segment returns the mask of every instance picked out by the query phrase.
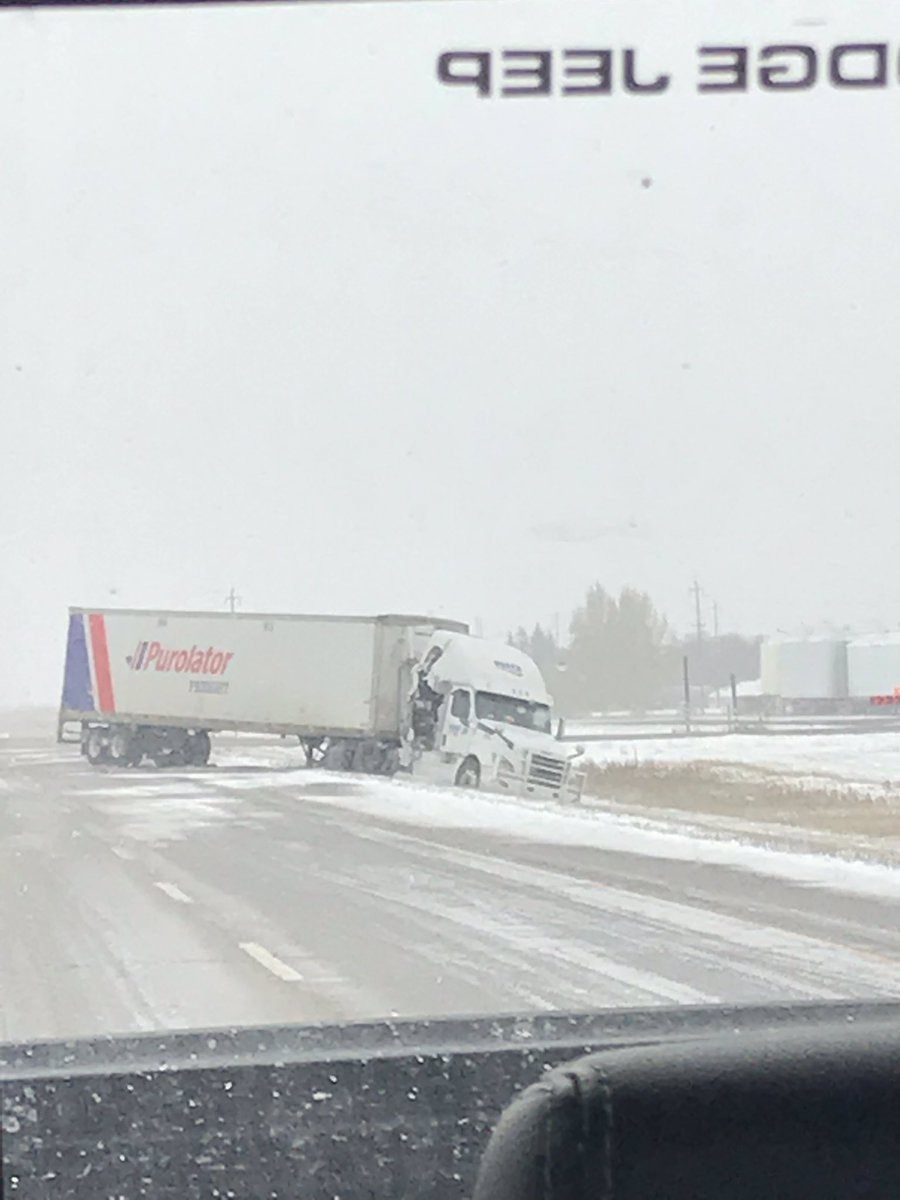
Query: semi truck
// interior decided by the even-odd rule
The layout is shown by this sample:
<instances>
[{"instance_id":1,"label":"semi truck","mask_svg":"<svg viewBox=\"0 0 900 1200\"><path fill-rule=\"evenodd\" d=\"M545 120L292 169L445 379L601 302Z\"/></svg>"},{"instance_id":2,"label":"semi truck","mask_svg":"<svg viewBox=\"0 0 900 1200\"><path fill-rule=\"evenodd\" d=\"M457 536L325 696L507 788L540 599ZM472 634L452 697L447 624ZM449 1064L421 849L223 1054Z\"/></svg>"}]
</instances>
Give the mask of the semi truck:
<instances>
[{"instance_id":1,"label":"semi truck","mask_svg":"<svg viewBox=\"0 0 900 1200\"><path fill-rule=\"evenodd\" d=\"M71 608L69 618L58 740L80 742L83 755L94 765L136 766L148 760L159 766L206 766L211 754L211 734L222 730L297 736L307 763L328 769L390 776L401 772L430 783L577 801L584 777L576 762L583 750L554 736L550 698L538 667L527 655L502 642L472 636L464 622L411 615L350 616Z\"/></svg>"}]
</instances>

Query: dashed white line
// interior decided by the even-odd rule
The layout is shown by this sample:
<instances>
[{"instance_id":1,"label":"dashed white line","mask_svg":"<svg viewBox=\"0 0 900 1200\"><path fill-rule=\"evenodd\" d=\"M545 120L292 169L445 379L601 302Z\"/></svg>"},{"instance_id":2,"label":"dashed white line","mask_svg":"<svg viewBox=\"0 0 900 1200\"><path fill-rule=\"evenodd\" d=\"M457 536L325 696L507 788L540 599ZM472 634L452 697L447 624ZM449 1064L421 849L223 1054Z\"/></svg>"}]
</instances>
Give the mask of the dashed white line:
<instances>
[{"instance_id":1,"label":"dashed white line","mask_svg":"<svg viewBox=\"0 0 900 1200\"><path fill-rule=\"evenodd\" d=\"M263 947L253 942L241 942L239 947L257 962L279 978L287 982L298 982L303 980L303 976L293 968L272 954Z\"/></svg>"},{"instance_id":2,"label":"dashed white line","mask_svg":"<svg viewBox=\"0 0 900 1200\"><path fill-rule=\"evenodd\" d=\"M161 890L173 900L187 904L193 903L192 898L176 885L165 881L156 881L155 886Z\"/></svg>"}]
</instances>

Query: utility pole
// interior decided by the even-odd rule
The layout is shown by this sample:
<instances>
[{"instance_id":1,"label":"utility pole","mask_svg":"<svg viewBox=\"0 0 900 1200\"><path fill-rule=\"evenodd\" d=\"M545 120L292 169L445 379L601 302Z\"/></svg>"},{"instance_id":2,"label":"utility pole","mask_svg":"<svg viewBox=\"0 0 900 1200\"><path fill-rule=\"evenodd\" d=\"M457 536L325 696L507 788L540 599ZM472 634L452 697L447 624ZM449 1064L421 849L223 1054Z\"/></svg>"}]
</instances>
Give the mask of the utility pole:
<instances>
[{"instance_id":1,"label":"utility pole","mask_svg":"<svg viewBox=\"0 0 900 1200\"><path fill-rule=\"evenodd\" d=\"M241 602L241 597L235 593L233 585L225 599L225 604L231 613L235 613L236 609Z\"/></svg>"},{"instance_id":2,"label":"utility pole","mask_svg":"<svg viewBox=\"0 0 900 1200\"><path fill-rule=\"evenodd\" d=\"M695 632L697 645L699 651L703 636L703 627L701 603L702 590L696 577L690 590L694 598L695 608Z\"/></svg>"},{"instance_id":3,"label":"utility pole","mask_svg":"<svg viewBox=\"0 0 900 1200\"><path fill-rule=\"evenodd\" d=\"M694 598L695 616L696 659L695 682L701 689L700 695L703 695L702 689L705 682L704 675L703 652L703 638L704 632L701 603L702 590L696 577L690 590ZM705 706L701 698L700 704L701 712Z\"/></svg>"},{"instance_id":4,"label":"utility pole","mask_svg":"<svg viewBox=\"0 0 900 1200\"><path fill-rule=\"evenodd\" d=\"M690 687L689 664L688 656L684 655L682 660L683 674L684 724L685 722L685 732L689 734L691 731L691 702Z\"/></svg>"},{"instance_id":5,"label":"utility pole","mask_svg":"<svg viewBox=\"0 0 900 1200\"><path fill-rule=\"evenodd\" d=\"M717 680L719 671L721 668L721 651L718 645L719 629L719 611L717 602L714 601L712 605L713 617L713 636L715 644L713 657L714 661L713 667ZM717 682L715 691L716 703L716 708L720 708L720 690Z\"/></svg>"}]
</instances>

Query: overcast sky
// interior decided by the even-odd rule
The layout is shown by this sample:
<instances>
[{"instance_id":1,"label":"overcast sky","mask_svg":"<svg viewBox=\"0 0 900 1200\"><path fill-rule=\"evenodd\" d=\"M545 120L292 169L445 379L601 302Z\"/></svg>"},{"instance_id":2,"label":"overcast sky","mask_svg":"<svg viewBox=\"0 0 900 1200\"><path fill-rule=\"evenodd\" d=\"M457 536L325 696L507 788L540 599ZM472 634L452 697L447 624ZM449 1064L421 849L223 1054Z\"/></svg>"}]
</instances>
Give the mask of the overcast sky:
<instances>
[{"instance_id":1,"label":"overcast sky","mask_svg":"<svg viewBox=\"0 0 900 1200\"><path fill-rule=\"evenodd\" d=\"M900 84L876 91L698 95L694 52L698 43L835 42L889 37L894 6L798 0L781 3L515 3L482 1L153 11L0 12L0 547L0 704L57 699L68 604L219 608L233 583L248 611L427 611L479 622L486 634L567 615L592 581L646 588L677 629L690 625L695 572L729 628L759 633L830 620L863 628L900 623L900 566L895 499L900 361L900 171L895 150ZM674 81L665 95L487 100L436 84L434 62L441 50L629 46Z\"/></svg>"}]
</instances>

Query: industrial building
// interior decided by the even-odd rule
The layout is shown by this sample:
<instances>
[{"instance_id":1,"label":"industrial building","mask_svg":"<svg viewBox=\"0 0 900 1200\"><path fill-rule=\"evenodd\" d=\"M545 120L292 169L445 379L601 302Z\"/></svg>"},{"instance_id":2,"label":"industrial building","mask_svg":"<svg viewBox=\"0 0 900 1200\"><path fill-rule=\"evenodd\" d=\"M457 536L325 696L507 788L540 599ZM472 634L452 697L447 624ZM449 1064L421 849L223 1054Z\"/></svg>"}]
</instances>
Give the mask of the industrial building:
<instances>
[{"instance_id":1,"label":"industrial building","mask_svg":"<svg viewBox=\"0 0 900 1200\"><path fill-rule=\"evenodd\" d=\"M870 712L877 708L885 709L896 705L895 714L900 714L900 632L887 632L842 639L833 637L773 638L763 643L761 650L761 693L772 700L777 708L793 712Z\"/></svg>"}]
</instances>

